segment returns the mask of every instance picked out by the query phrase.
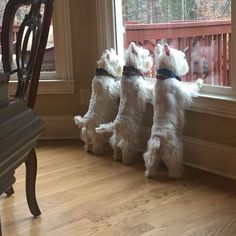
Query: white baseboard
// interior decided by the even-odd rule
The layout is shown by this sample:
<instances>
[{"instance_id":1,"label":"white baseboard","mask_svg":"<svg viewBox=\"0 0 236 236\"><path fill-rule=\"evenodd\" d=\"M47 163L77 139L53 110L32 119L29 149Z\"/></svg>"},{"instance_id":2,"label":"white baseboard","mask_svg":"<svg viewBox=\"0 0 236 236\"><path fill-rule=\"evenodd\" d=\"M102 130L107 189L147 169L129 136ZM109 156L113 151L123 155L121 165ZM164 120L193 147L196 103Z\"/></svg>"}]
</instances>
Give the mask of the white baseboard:
<instances>
[{"instance_id":1,"label":"white baseboard","mask_svg":"<svg viewBox=\"0 0 236 236\"><path fill-rule=\"evenodd\" d=\"M236 147L229 146L203 140L189 137L183 137L184 147L184 164L196 168L209 172L233 179L236 179ZM74 123L73 117L67 116L61 116L57 117L51 116L40 117L45 121L46 129L40 139L78 139L80 131ZM143 131L143 137L149 138L147 132L150 132L148 128ZM146 142L144 139L143 146Z\"/></svg>"},{"instance_id":2,"label":"white baseboard","mask_svg":"<svg viewBox=\"0 0 236 236\"><path fill-rule=\"evenodd\" d=\"M229 146L211 142L205 140L195 139L197 138L183 137L184 145L184 164L203 170L216 174L229 178L236 180L236 147Z\"/></svg>"}]
</instances>

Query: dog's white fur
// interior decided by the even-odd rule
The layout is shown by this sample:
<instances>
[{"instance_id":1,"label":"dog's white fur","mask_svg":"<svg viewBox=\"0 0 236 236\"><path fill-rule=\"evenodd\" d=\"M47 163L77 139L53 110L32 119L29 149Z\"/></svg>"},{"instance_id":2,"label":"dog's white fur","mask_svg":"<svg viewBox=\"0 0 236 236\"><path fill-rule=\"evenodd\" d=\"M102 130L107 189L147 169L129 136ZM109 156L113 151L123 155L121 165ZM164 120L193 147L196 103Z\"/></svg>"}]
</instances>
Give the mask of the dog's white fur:
<instances>
[{"instance_id":1,"label":"dog's white fur","mask_svg":"<svg viewBox=\"0 0 236 236\"><path fill-rule=\"evenodd\" d=\"M141 125L145 111L148 100L151 101L152 97L153 88L153 84L147 81L141 76L125 76L123 75L121 79L121 89L119 110L117 115L115 121L108 124L102 124L99 128L95 129L100 133L111 131L113 134L110 140L110 143L113 148L114 152L114 160L121 160L125 164L132 164L134 157L137 153L139 146L140 140L140 131ZM125 53L125 65L134 67L143 73L149 72L153 64L153 58L149 55L149 51L141 47L135 45L135 43L131 43Z\"/></svg>"},{"instance_id":2,"label":"dog's white fur","mask_svg":"<svg viewBox=\"0 0 236 236\"><path fill-rule=\"evenodd\" d=\"M113 121L115 118L118 110L120 93L120 82L118 78L122 75L123 68L124 62L116 53L115 49L105 50L100 60L97 63L98 68L101 68L108 72L112 76L106 75L98 75L93 78L92 83L92 90L89 107L87 113L82 117L78 115L74 117L75 124L79 127L81 127L81 138L85 143L85 150L90 151L96 154L100 154L104 152L109 146L109 139L111 135L107 134L97 134L95 129L99 124Z\"/></svg>"},{"instance_id":3,"label":"dog's white fur","mask_svg":"<svg viewBox=\"0 0 236 236\"><path fill-rule=\"evenodd\" d=\"M148 177L152 177L156 174L158 162L162 160L168 169L168 175L172 178L176 179L181 177L183 172L182 158L183 144L182 146L181 136L184 124L184 110L192 101L192 97L197 96L200 88L204 80L198 79L196 83L186 84L179 81L175 78L163 79L165 80L157 79L156 82L154 92L154 101L153 99L154 111L153 124L151 132L151 136L148 142L148 147L146 153L144 153L144 157L146 169L145 175ZM166 44L162 47L159 43L155 49L155 57L157 68L163 68L171 70L178 76L182 76L188 73L189 68L184 53L178 50L171 48Z\"/></svg>"}]
</instances>

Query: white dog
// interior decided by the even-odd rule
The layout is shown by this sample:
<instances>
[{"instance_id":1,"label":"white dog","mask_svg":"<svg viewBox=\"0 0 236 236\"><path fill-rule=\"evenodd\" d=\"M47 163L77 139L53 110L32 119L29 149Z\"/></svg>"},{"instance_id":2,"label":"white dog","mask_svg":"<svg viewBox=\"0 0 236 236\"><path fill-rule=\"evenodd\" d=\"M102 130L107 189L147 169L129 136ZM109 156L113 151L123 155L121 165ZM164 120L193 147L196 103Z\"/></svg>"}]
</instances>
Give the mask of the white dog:
<instances>
[{"instance_id":1,"label":"white dog","mask_svg":"<svg viewBox=\"0 0 236 236\"><path fill-rule=\"evenodd\" d=\"M101 135L96 133L95 128L100 124L106 122L110 122L114 120L116 116L118 110L120 93L120 82L118 78L122 75L123 67L124 64L123 59L119 58L114 49L110 49L105 51L100 59L97 63L96 75L93 79L92 84L92 92L89 107L87 113L82 117L78 115L74 117L75 124L82 128L81 131L81 138L85 143L85 150L90 151L96 154L100 154L104 152L109 146L109 137L112 135L106 134Z\"/></svg>"},{"instance_id":2,"label":"white dog","mask_svg":"<svg viewBox=\"0 0 236 236\"><path fill-rule=\"evenodd\" d=\"M131 43L125 53L125 65L123 71L123 75L121 79L121 93L119 110L114 122L107 124L100 125L100 127L96 129L98 133L109 132L113 132L110 143L114 151L114 160L122 160L124 164L131 164L135 155L136 155L140 144L140 131L141 125L145 112L147 102L152 100L153 85L144 79L143 73L149 72L153 64L153 60L149 53L149 51L141 47L135 45L135 43Z\"/></svg>"},{"instance_id":3,"label":"white dog","mask_svg":"<svg viewBox=\"0 0 236 236\"><path fill-rule=\"evenodd\" d=\"M159 161L163 161L168 169L168 175L172 178L180 178L183 172L182 157L182 153L183 147L181 139L184 123L184 109L192 102L192 97L197 96L199 89L203 83L203 79L198 79L196 83L187 84L180 81L180 77L188 73L189 69L188 64L185 58L185 54L181 51L171 48L166 44L162 47L159 43L155 49L155 57L158 70L157 71L157 78L155 86L153 103L154 107L154 111L153 124L151 132L151 137L148 142L148 148L144 156L146 170L145 175L148 177L155 175L157 165Z\"/></svg>"}]
</instances>

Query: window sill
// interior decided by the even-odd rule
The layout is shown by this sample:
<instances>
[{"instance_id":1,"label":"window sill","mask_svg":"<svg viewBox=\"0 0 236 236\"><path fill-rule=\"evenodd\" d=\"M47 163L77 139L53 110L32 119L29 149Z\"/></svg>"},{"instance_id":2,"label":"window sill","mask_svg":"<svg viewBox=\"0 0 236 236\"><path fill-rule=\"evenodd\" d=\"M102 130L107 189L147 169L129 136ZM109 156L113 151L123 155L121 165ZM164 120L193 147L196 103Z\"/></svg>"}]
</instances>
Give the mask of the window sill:
<instances>
[{"instance_id":1,"label":"window sill","mask_svg":"<svg viewBox=\"0 0 236 236\"><path fill-rule=\"evenodd\" d=\"M214 95L206 94L202 94L198 97L193 99L193 103L187 110L213 115L230 118L236 119L236 98L232 96Z\"/></svg>"},{"instance_id":2,"label":"window sill","mask_svg":"<svg viewBox=\"0 0 236 236\"><path fill-rule=\"evenodd\" d=\"M187 110L213 115L230 118L236 119L236 97L234 96L231 88L224 87L218 86L214 86L214 87L206 85L202 85L204 86L200 89L200 94L197 98L193 98L193 102L192 104ZM154 83L156 79L148 77L144 77L146 79L152 83ZM217 95L213 95L213 92L217 93ZM230 95L224 95L224 93L228 94Z\"/></svg>"},{"instance_id":3,"label":"window sill","mask_svg":"<svg viewBox=\"0 0 236 236\"><path fill-rule=\"evenodd\" d=\"M52 79L48 80L40 80L39 84L38 93L39 94L73 94L75 90L75 81L73 80L68 80ZM9 86L9 94L14 94L16 90L17 82L17 81L12 80L14 81L10 81Z\"/></svg>"}]
</instances>

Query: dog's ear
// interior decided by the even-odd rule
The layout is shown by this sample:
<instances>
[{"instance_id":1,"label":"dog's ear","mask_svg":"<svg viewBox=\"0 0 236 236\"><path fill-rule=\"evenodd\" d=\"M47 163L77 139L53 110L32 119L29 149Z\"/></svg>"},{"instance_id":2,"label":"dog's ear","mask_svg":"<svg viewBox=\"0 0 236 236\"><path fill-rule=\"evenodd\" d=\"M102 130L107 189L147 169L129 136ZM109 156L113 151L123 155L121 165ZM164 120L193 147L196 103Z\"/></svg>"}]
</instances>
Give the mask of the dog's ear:
<instances>
[{"instance_id":1,"label":"dog's ear","mask_svg":"<svg viewBox=\"0 0 236 236\"><path fill-rule=\"evenodd\" d=\"M187 54L189 50L189 47L187 47L182 51L186 54Z\"/></svg>"},{"instance_id":2,"label":"dog's ear","mask_svg":"<svg viewBox=\"0 0 236 236\"><path fill-rule=\"evenodd\" d=\"M188 60L189 56L189 47L186 47L183 51L185 55L185 59Z\"/></svg>"},{"instance_id":3,"label":"dog's ear","mask_svg":"<svg viewBox=\"0 0 236 236\"><path fill-rule=\"evenodd\" d=\"M154 51L154 56L157 58L161 56L163 52L163 46L161 44L157 44Z\"/></svg>"},{"instance_id":4,"label":"dog's ear","mask_svg":"<svg viewBox=\"0 0 236 236\"><path fill-rule=\"evenodd\" d=\"M170 56L170 48L168 44L166 44L168 43L164 44L164 50L166 55L169 56Z\"/></svg>"},{"instance_id":5,"label":"dog's ear","mask_svg":"<svg viewBox=\"0 0 236 236\"><path fill-rule=\"evenodd\" d=\"M130 45L130 49L132 54L137 55L136 46L134 42L131 42Z\"/></svg>"}]
</instances>

